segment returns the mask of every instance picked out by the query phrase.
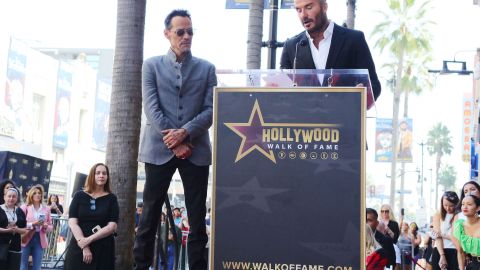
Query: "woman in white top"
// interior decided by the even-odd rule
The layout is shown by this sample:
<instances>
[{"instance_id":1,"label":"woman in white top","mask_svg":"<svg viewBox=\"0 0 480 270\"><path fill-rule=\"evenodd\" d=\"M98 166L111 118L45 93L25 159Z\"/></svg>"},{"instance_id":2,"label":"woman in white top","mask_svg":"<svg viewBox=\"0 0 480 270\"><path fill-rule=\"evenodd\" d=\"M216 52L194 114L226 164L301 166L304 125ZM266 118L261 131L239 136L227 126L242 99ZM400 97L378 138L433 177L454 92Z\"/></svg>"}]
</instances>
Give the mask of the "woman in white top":
<instances>
[{"instance_id":1,"label":"woman in white top","mask_svg":"<svg viewBox=\"0 0 480 270\"><path fill-rule=\"evenodd\" d=\"M441 210L435 214L433 218L433 236L435 236L435 245L432 256L432 269L435 270L439 269L458 270L457 251L454 244L451 239L451 235L453 220L455 215L456 207L460 201L457 195L454 191L446 191L441 198Z\"/></svg>"}]
</instances>

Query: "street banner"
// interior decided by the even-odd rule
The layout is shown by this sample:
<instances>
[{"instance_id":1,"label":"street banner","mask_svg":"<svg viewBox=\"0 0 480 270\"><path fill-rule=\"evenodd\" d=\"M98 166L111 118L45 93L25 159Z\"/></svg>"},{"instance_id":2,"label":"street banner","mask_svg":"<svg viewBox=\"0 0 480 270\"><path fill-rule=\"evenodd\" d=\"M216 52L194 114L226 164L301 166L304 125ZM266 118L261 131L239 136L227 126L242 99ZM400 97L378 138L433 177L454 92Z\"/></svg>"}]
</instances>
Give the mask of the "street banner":
<instances>
[{"instance_id":1,"label":"street banner","mask_svg":"<svg viewBox=\"0 0 480 270\"><path fill-rule=\"evenodd\" d=\"M0 135L11 137L20 140L25 140L24 136L26 131L31 128L31 118L28 111L31 100L32 96L25 93L25 84L27 60L27 53L28 47L15 39L11 38L10 45L8 53L7 72L6 82L4 82L5 90L1 92L3 93L0 112Z\"/></svg>"},{"instance_id":2,"label":"street banner","mask_svg":"<svg viewBox=\"0 0 480 270\"><path fill-rule=\"evenodd\" d=\"M93 135L93 148L101 151L106 152L107 140L108 129L109 121L110 101L111 93L112 86L110 81L98 80L97 83L97 88L95 104L94 120Z\"/></svg>"},{"instance_id":3,"label":"street banner","mask_svg":"<svg viewBox=\"0 0 480 270\"><path fill-rule=\"evenodd\" d=\"M376 118L376 129L375 152L375 162L391 162L393 154L393 127L391 118ZM412 130L413 128L413 122L411 118L398 120L398 141L396 146L397 154L397 162L406 163L411 163L413 160L412 152L413 134Z\"/></svg>"},{"instance_id":4,"label":"street banner","mask_svg":"<svg viewBox=\"0 0 480 270\"><path fill-rule=\"evenodd\" d=\"M210 269L288 269L353 270L365 268L364 245L365 203L365 128L366 88L221 88L215 89L214 102L214 141L212 239L212 248Z\"/></svg>"},{"instance_id":5,"label":"street banner","mask_svg":"<svg viewBox=\"0 0 480 270\"><path fill-rule=\"evenodd\" d=\"M68 134L70 123L70 116L71 96L72 86L73 66L65 62L61 61L60 62L58 73L57 83L56 98L55 117L54 124L53 145L54 147L63 149L66 148L68 141Z\"/></svg>"},{"instance_id":6,"label":"street banner","mask_svg":"<svg viewBox=\"0 0 480 270\"><path fill-rule=\"evenodd\" d=\"M465 162L471 162L471 141L474 136L473 134L474 128L474 101L471 93L464 93L463 98L463 107L462 130L462 160Z\"/></svg>"},{"instance_id":7,"label":"street banner","mask_svg":"<svg viewBox=\"0 0 480 270\"><path fill-rule=\"evenodd\" d=\"M392 144L393 140L392 119L390 118L376 118L376 129L375 152L375 162L391 162L392 160L393 151Z\"/></svg>"}]
</instances>

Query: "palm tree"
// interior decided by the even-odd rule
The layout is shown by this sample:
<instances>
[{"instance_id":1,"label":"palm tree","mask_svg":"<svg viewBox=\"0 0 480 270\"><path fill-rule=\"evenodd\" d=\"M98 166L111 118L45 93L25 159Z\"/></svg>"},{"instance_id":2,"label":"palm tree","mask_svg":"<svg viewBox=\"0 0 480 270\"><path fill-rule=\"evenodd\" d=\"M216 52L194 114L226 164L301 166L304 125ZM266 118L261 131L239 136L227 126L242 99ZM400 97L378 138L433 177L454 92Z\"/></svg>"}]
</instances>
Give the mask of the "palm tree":
<instances>
[{"instance_id":1,"label":"palm tree","mask_svg":"<svg viewBox=\"0 0 480 270\"><path fill-rule=\"evenodd\" d=\"M392 144L397 146L398 140L398 125L401 94L415 88L411 85L420 77L414 78L409 77L415 72L409 72L415 65L409 65L410 60L419 55L429 55L431 35L429 29L433 22L427 19L426 13L430 8L430 1L428 0L419 3L419 0L386 0L389 7L388 11L377 11L384 16L384 21L375 26L371 36L378 37L375 45L382 53L386 48L392 57L392 61L389 65L394 68L394 73L393 102L393 108L392 125L393 131ZM393 148L391 167L391 180L390 203L393 207L395 204L397 149ZM406 105L404 107L408 108L408 93L405 96ZM404 108L404 116L405 112L409 110Z\"/></svg>"},{"instance_id":2,"label":"palm tree","mask_svg":"<svg viewBox=\"0 0 480 270\"><path fill-rule=\"evenodd\" d=\"M455 186L456 176L457 178L457 173L454 167L450 165L445 165L447 166L442 166L442 167L439 172L439 184L443 185L446 191L447 190L454 190Z\"/></svg>"},{"instance_id":3,"label":"palm tree","mask_svg":"<svg viewBox=\"0 0 480 270\"><path fill-rule=\"evenodd\" d=\"M264 0L252 0L250 4L249 13L248 38L247 36L247 69L260 69L261 65L261 50L262 46L263 26Z\"/></svg>"},{"instance_id":4,"label":"palm tree","mask_svg":"<svg viewBox=\"0 0 480 270\"><path fill-rule=\"evenodd\" d=\"M441 167L441 160L444 155L451 153L452 149L450 132L448 128L440 123L438 123L428 132L428 136L426 144L427 145L427 149L430 155L435 155L436 161L435 175L436 177L436 187L435 198L439 198L438 197L439 171ZM437 199L435 207L437 209L438 205Z\"/></svg>"},{"instance_id":5,"label":"palm tree","mask_svg":"<svg viewBox=\"0 0 480 270\"><path fill-rule=\"evenodd\" d=\"M355 18L356 4L356 0L347 0L346 4L347 6L347 17L346 24L349 29L354 29L355 23Z\"/></svg>"},{"instance_id":6,"label":"palm tree","mask_svg":"<svg viewBox=\"0 0 480 270\"><path fill-rule=\"evenodd\" d=\"M115 53L114 57L112 90L110 110L108 138L106 158L106 162L109 166L113 192L117 195L121 213L117 228L118 236L116 240L116 269L132 269L133 265L134 219L138 163L137 162L141 117L141 68L143 60L143 49L146 0L118 0Z\"/></svg>"}]
</instances>

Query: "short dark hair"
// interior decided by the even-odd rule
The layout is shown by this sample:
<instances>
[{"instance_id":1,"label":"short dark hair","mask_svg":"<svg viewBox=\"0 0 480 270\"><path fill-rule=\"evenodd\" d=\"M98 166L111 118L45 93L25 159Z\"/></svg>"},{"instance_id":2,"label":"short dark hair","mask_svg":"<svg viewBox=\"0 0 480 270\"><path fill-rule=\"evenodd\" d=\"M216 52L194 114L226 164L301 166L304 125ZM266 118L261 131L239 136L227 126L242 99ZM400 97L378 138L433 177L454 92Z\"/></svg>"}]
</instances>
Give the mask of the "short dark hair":
<instances>
[{"instance_id":1,"label":"short dark hair","mask_svg":"<svg viewBox=\"0 0 480 270\"><path fill-rule=\"evenodd\" d=\"M165 19L164 23L165 25L165 29L169 29L172 27L171 22L174 17L178 16L183 17L188 17L191 21L191 17L188 11L186 10L180 9L176 9L169 13Z\"/></svg>"},{"instance_id":2,"label":"short dark hair","mask_svg":"<svg viewBox=\"0 0 480 270\"><path fill-rule=\"evenodd\" d=\"M374 215L377 220L378 218L378 214L376 210L372 208L366 208L366 215L371 214L373 214Z\"/></svg>"}]
</instances>

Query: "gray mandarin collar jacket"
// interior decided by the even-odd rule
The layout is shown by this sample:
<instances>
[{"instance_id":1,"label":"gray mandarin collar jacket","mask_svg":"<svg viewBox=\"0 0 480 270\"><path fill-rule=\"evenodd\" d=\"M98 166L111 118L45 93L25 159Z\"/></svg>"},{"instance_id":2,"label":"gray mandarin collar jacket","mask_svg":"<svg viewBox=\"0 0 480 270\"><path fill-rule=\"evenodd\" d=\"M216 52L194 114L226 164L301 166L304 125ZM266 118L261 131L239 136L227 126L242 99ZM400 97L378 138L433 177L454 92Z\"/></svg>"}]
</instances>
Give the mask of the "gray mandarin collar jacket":
<instances>
[{"instance_id":1,"label":"gray mandarin collar jacket","mask_svg":"<svg viewBox=\"0 0 480 270\"><path fill-rule=\"evenodd\" d=\"M166 163L175 155L168 149L163 142L162 130L169 129L185 128L190 136L186 139L194 146L189 161L198 166L211 165L211 148L208 130L212 123L213 105L213 88L217 83L214 65L205 60L194 57L189 53L182 63L177 63L175 53L170 49L166 55L153 57L144 61L142 71L142 91L144 111L147 119L146 125L142 128L138 161L159 165Z\"/></svg>"}]
</instances>

